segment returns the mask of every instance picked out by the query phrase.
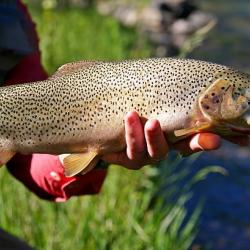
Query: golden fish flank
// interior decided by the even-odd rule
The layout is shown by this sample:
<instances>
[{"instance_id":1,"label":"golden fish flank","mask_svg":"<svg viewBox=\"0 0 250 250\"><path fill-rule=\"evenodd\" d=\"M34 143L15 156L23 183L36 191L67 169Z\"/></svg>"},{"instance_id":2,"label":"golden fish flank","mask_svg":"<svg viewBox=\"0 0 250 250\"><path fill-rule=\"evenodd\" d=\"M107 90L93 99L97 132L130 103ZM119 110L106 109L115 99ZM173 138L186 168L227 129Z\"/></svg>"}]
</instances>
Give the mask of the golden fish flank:
<instances>
[{"instance_id":1,"label":"golden fish flank","mask_svg":"<svg viewBox=\"0 0 250 250\"><path fill-rule=\"evenodd\" d=\"M5 164L16 152L25 153L33 153L70 154L64 160L66 175L74 175L84 170L93 168L101 155L125 149L124 128L124 115L131 110L136 110L143 116L147 118L156 118L160 121L162 128L166 133L169 141L173 143L198 131L213 131L223 135L228 134L249 133L250 129L249 106L250 94L250 81L249 75L224 66L200 61L166 58L162 59L155 59L135 60L119 62L91 62L85 61L67 64L63 66L49 79L45 81L0 88L1 115L0 144L0 161Z\"/></svg>"}]
</instances>

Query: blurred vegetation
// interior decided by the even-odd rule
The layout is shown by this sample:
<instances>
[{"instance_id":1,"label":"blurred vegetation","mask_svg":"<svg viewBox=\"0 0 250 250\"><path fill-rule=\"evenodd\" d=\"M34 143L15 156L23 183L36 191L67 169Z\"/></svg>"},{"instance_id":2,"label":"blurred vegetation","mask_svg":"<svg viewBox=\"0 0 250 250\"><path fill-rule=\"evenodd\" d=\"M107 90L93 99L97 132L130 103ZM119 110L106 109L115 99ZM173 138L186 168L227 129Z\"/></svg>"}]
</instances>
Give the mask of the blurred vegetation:
<instances>
[{"instance_id":1,"label":"blurred vegetation","mask_svg":"<svg viewBox=\"0 0 250 250\"><path fill-rule=\"evenodd\" d=\"M152 0L136 0L138 1L130 0L83 0L41 0L43 1L37 0L25 0L26 3L38 6L42 6L44 8L50 8L48 9L57 8L62 8L75 7L79 7L83 8L88 7L98 2L110 2L114 4L114 5L118 3L119 4L129 4L139 8L144 6L150 2Z\"/></svg>"},{"instance_id":2,"label":"blurred vegetation","mask_svg":"<svg viewBox=\"0 0 250 250\"><path fill-rule=\"evenodd\" d=\"M199 29L189 38L185 40L181 49L180 50L179 57L185 58L186 57L193 51L202 44L207 35L214 27L216 23L217 22L213 20L203 27Z\"/></svg>"},{"instance_id":3,"label":"blurred vegetation","mask_svg":"<svg viewBox=\"0 0 250 250\"><path fill-rule=\"evenodd\" d=\"M174 172L178 159L174 161L166 161L157 168L147 167L140 171L129 171L116 166L110 167L108 176L101 193L97 196L89 196L73 198L66 203L58 204L40 200L24 188L21 183L16 182L8 175L6 170L1 170L0 175L1 190L0 195L0 204L1 208L0 219L1 227L25 240L38 249L54 250L79 249L112 249L133 250L146 249L169 250L176 249L180 250L189 248L198 230L198 222L201 206L199 206L187 220L185 204L191 197L191 186L209 173L221 170L215 167L202 170L180 190L179 183L186 177L190 167L185 165L185 172ZM140 39L134 30L121 27L112 17L100 17L93 9L83 10L74 9L61 11L30 9L36 23L41 39L41 48L45 67L51 73L59 66L67 62L83 59L109 59L113 60L129 58L146 57L151 53L149 45ZM170 188L163 189L167 179ZM171 196L175 198L171 203Z\"/></svg>"},{"instance_id":4,"label":"blurred vegetation","mask_svg":"<svg viewBox=\"0 0 250 250\"><path fill-rule=\"evenodd\" d=\"M65 10L58 11L52 10L46 10L42 12L32 8L31 11L37 24L37 28L41 38L40 47L42 51L42 57L45 67L50 73L55 71L58 67L67 62L81 60L118 60L130 58L147 57L150 55L150 45L144 40L140 39L134 29L122 27L120 24L111 17L104 17L98 14L92 9L81 10L77 9Z\"/></svg>"},{"instance_id":5,"label":"blurred vegetation","mask_svg":"<svg viewBox=\"0 0 250 250\"><path fill-rule=\"evenodd\" d=\"M0 223L2 228L25 240L38 249L55 250L82 249L105 249L140 250L144 249L171 250L175 249L182 250L189 249L198 231L198 221L202 206L198 206L191 216L186 218L187 212L184 205L192 197L191 186L204 179L211 172L223 172L219 167L209 167L200 171L180 189L179 185L189 174L191 165L187 165L180 172L174 172L179 159L174 161L162 162L158 168L147 167L140 171L130 171L117 166L110 166L109 174L102 191L99 195L74 198L65 203L53 203L40 200L24 188L21 183L15 182L5 169L0 172L0 184L1 188L0 199ZM168 179L168 190L164 188ZM170 201L165 203L166 199Z\"/></svg>"}]
</instances>

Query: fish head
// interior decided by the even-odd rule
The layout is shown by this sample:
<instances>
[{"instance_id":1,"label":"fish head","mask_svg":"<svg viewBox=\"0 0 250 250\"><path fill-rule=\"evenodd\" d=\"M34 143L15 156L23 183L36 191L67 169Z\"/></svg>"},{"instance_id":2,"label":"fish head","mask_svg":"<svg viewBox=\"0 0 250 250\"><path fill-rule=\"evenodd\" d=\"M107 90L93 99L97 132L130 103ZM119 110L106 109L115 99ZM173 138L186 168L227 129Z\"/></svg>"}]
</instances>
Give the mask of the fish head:
<instances>
[{"instance_id":1,"label":"fish head","mask_svg":"<svg viewBox=\"0 0 250 250\"><path fill-rule=\"evenodd\" d=\"M215 124L223 124L230 131L242 134L250 134L250 75L244 73L234 72L228 76L224 77L222 76L213 81L213 82L203 93L199 98L199 108L203 115L211 122Z\"/></svg>"}]
</instances>

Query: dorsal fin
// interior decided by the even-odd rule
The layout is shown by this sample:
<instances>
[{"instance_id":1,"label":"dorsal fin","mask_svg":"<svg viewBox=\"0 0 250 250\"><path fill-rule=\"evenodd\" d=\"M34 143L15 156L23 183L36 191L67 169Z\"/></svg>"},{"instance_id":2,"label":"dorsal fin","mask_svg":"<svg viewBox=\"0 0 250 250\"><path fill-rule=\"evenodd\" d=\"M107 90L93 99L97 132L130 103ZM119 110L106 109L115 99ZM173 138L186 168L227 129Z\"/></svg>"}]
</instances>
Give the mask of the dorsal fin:
<instances>
[{"instance_id":1,"label":"dorsal fin","mask_svg":"<svg viewBox=\"0 0 250 250\"><path fill-rule=\"evenodd\" d=\"M81 69L85 69L90 66L96 63L95 61L77 61L79 62L74 62L65 64L58 68L57 71L49 78L55 78L64 76L75 72Z\"/></svg>"}]
</instances>

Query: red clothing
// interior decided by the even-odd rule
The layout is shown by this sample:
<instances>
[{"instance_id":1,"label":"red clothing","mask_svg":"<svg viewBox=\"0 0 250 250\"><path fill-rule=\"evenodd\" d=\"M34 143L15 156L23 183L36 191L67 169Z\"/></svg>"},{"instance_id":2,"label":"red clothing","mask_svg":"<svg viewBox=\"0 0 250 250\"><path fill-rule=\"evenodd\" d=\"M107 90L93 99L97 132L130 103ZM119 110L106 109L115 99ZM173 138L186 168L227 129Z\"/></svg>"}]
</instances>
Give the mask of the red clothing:
<instances>
[{"instance_id":1,"label":"red clothing","mask_svg":"<svg viewBox=\"0 0 250 250\"><path fill-rule=\"evenodd\" d=\"M41 198L56 201L65 201L72 196L77 196L87 194L94 194L99 192L106 175L106 170L93 170L83 176L75 177L65 177L63 167L59 160L58 156L43 154L23 155L17 154L8 162L7 167L10 173L23 183L28 188L35 193ZM44 80L48 77L40 62L40 54L38 48L38 38L35 29L35 27L24 5L23 6L19 0L19 6L25 15L29 24L28 36L34 47L35 48L33 53L22 58L22 59L9 73L4 84L7 85Z\"/></svg>"},{"instance_id":2,"label":"red clothing","mask_svg":"<svg viewBox=\"0 0 250 250\"><path fill-rule=\"evenodd\" d=\"M45 154L33 154L32 156L28 155L28 156L17 154L8 164L8 169L12 175L22 182L28 188L35 193L41 198L56 201L65 201L71 197L76 196L88 194L94 194L99 192L103 182L106 174L106 170L93 170L85 175L77 177L65 177L63 167L57 156Z\"/></svg>"}]
</instances>

